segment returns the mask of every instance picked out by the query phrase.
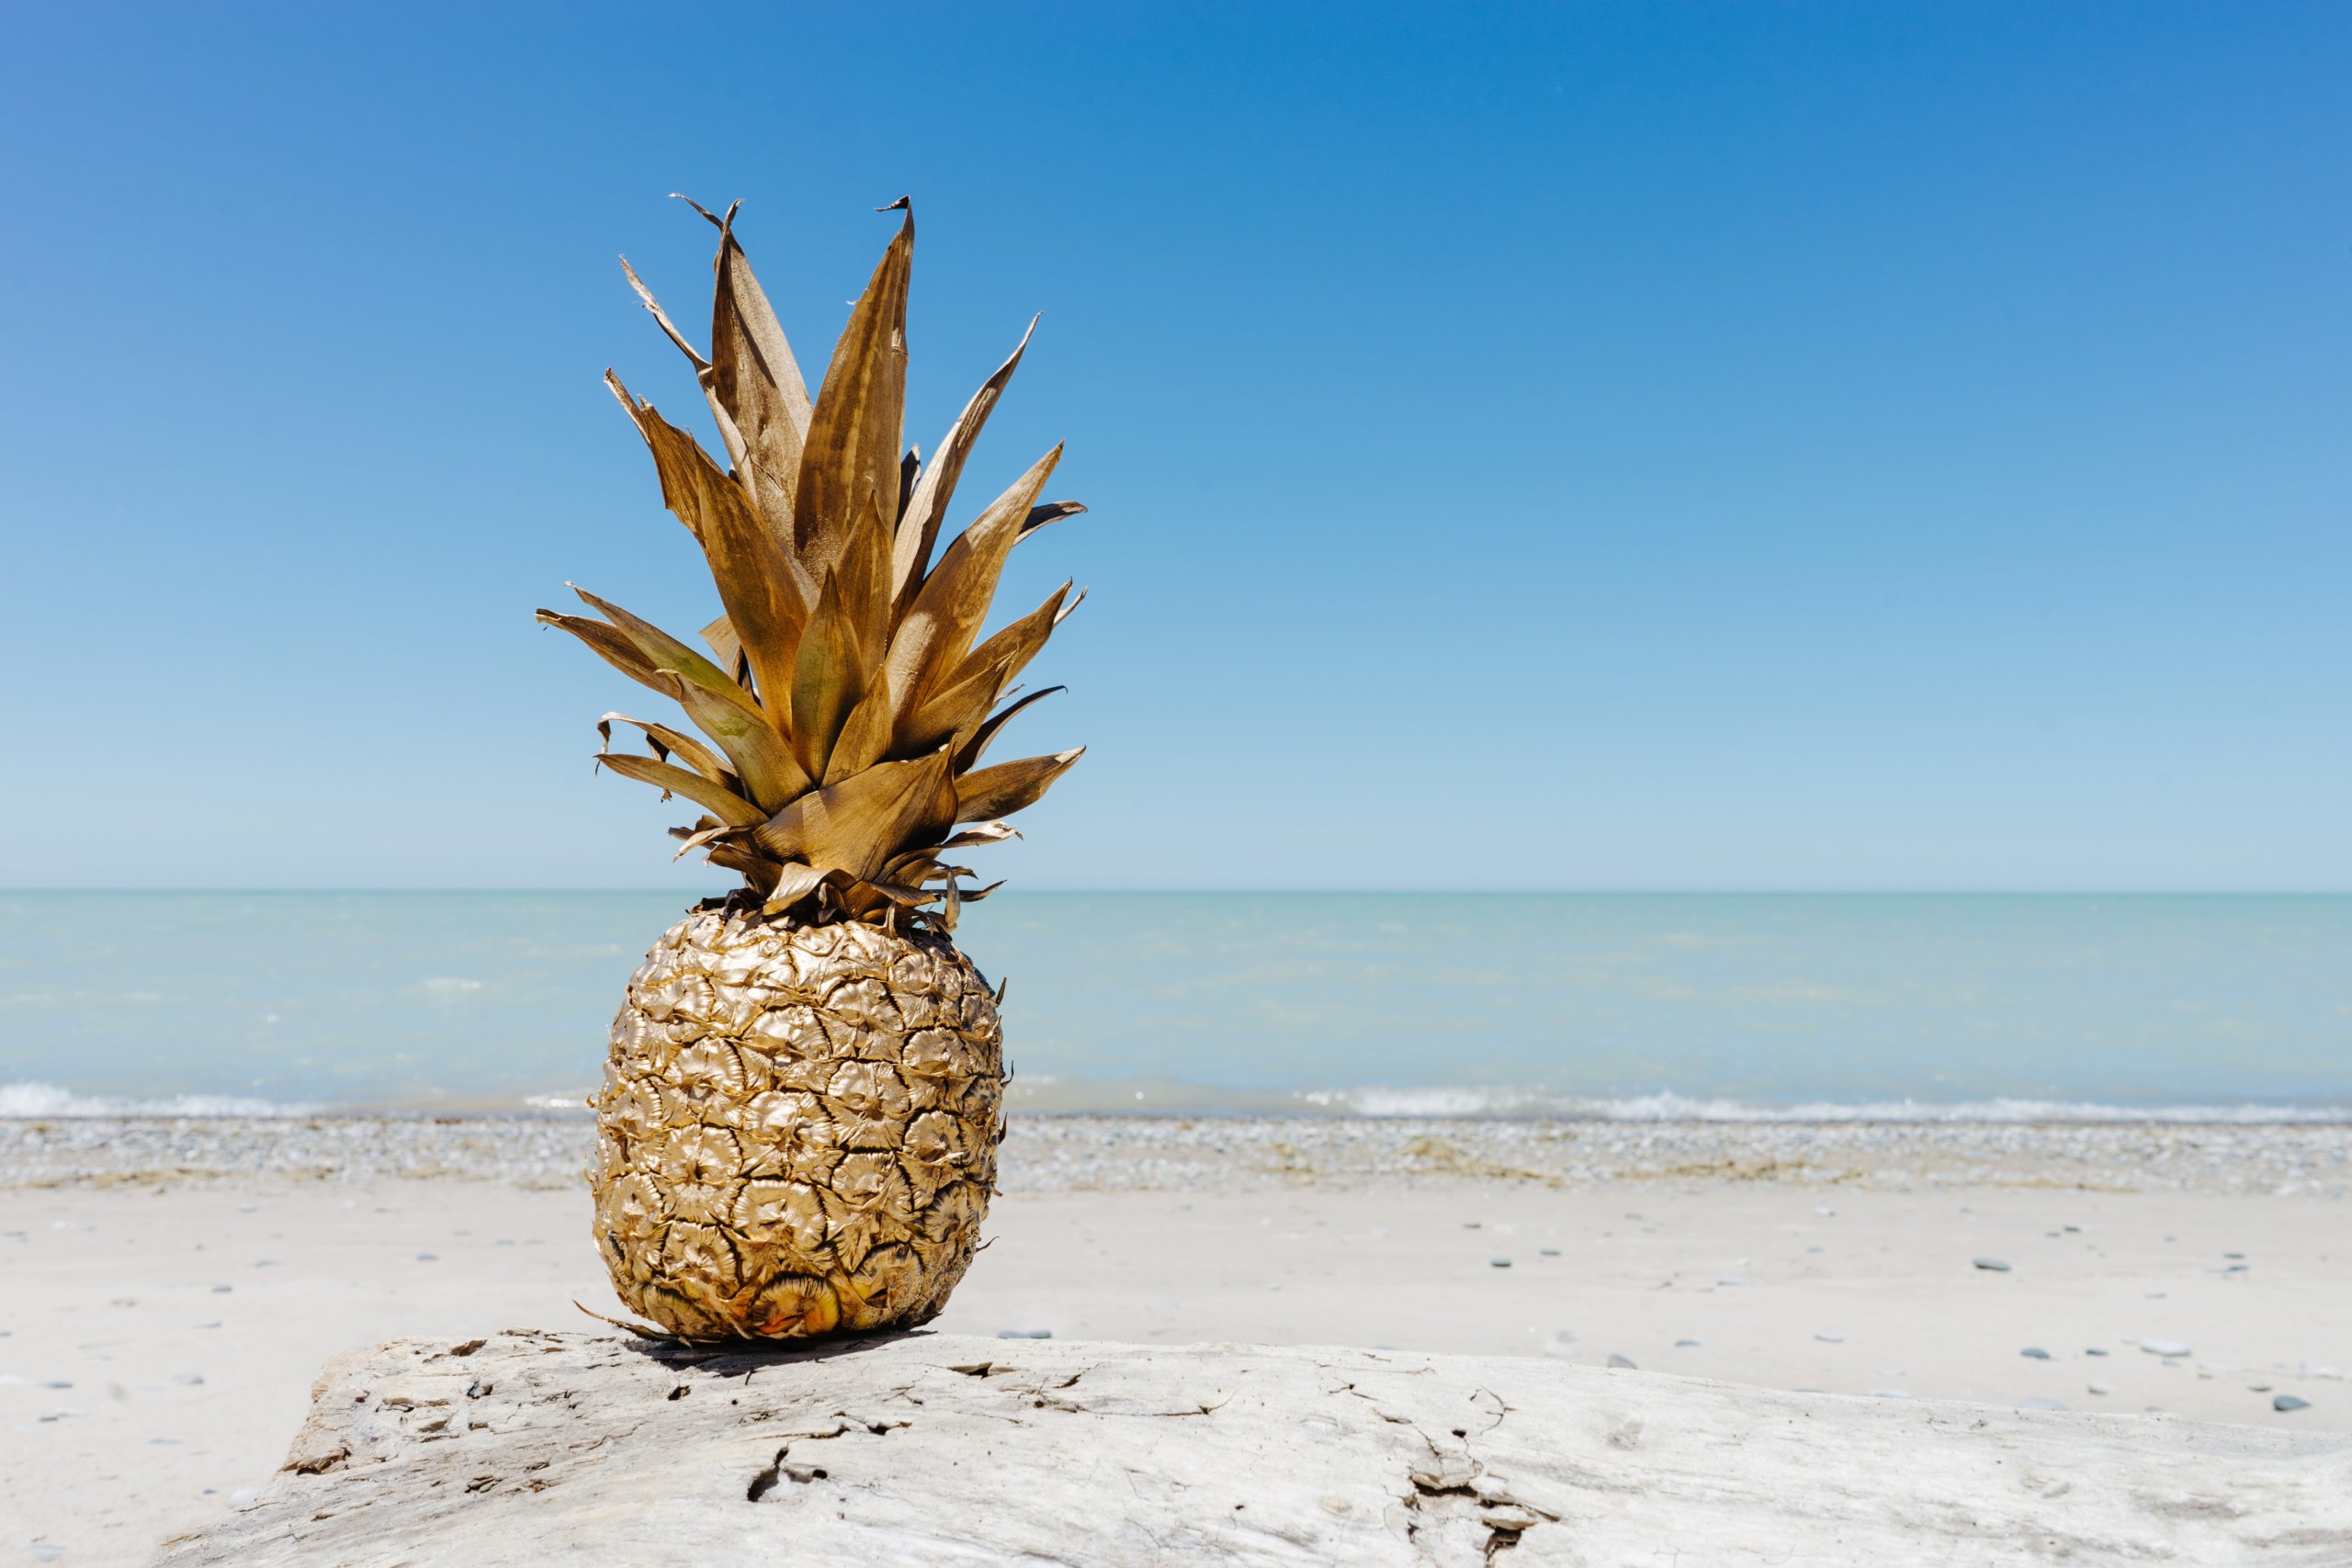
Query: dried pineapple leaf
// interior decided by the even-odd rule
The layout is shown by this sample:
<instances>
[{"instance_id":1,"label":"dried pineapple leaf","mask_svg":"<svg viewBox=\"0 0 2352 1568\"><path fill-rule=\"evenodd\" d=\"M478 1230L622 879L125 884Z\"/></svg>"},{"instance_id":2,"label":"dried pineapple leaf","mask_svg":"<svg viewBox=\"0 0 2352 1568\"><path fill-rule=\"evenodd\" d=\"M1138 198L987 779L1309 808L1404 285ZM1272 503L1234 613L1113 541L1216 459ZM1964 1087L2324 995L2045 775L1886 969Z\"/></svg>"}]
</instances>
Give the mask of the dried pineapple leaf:
<instances>
[{"instance_id":1,"label":"dried pineapple leaf","mask_svg":"<svg viewBox=\"0 0 2352 1568\"><path fill-rule=\"evenodd\" d=\"M951 755L944 748L926 757L881 764L803 796L771 816L752 835L762 848L778 858L799 859L862 879L876 874L891 857L922 836L938 816L938 796L946 792Z\"/></svg>"},{"instance_id":2,"label":"dried pineapple leaf","mask_svg":"<svg viewBox=\"0 0 2352 1568\"><path fill-rule=\"evenodd\" d=\"M921 848L903 852L892 858L883 868L882 876L887 880L910 886L921 886L927 880L928 871L937 865L933 849Z\"/></svg>"},{"instance_id":3,"label":"dried pineapple leaf","mask_svg":"<svg viewBox=\"0 0 2352 1568\"><path fill-rule=\"evenodd\" d=\"M681 846L673 858L673 862L700 848L704 848L717 840L735 830L725 824L704 818L710 826L690 830L674 829L670 831L681 840Z\"/></svg>"},{"instance_id":4,"label":"dried pineapple leaf","mask_svg":"<svg viewBox=\"0 0 2352 1568\"><path fill-rule=\"evenodd\" d=\"M838 571L827 570L817 607L802 637L791 683L789 735L800 763L813 780L824 778L833 747L850 716L865 696L865 671L857 629L842 602Z\"/></svg>"},{"instance_id":5,"label":"dried pineapple leaf","mask_svg":"<svg viewBox=\"0 0 2352 1568\"><path fill-rule=\"evenodd\" d=\"M899 521L893 552L893 601L899 615L910 605L930 568L932 555L961 472L986 422L1023 357L1039 318L1034 317L1012 353L969 400L941 443L930 468L922 475Z\"/></svg>"},{"instance_id":6,"label":"dried pineapple leaf","mask_svg":"<svg viewBox=\"0 0 2352 1568\"><path fill-rule=\"evenodd\" d=\"M904 907L918 907L933 900L936 896L927 892L923 888L890 880L885 875L850 881L848 890L874 895L889 903Z\"/></svg>"},{"instance_id":7,"label":"dried pineapple leaf","mask_svg":"<svg viewBox=\"0 0 2352 1568\"><path fill-rule=\"evenodd\" d=\"M775 885L782 868L777 863L732 840L723 840L712 845L707 857L710 863L741 874L752 890L763 896Z\"/></svg>"},{"instance_id":8,"label":"dried pineapple leaf","mask_svg":"<svg viewBox=\"0 0 2352 1568\"><path fill-rule=\"evenodd\" d=\"M954 677L985 618L1019 525L1060 457L1058 446L1035 463L957 537L925 581L891 639L887 666L892 691L898 694L902 716L912 718L933 686L945 684ZM899 744L909 744L909 731L902 726Z\"/></svg>"},{"instance_id":9,"label":"dried pineapple leaf","mask_svg":"<svg viewBox=\"0 0 2352 1568\"><path fill-rule=\"evenodd\" d=\"M994 634L967 657L965 669L986 668L997 670L1000 687L1018 675L1043 647L1065 616L1064 605L1073 583L1067 581L1035 611Z\"/></svg>"},{"instance_id":10,"label":"dried pineapple leaf","mask_svg":"<svg viewBox=\"0 0 2352 1568\"><path fill-rule=\"evenodd\" d=\"M768 892L763 912L771 915L780 913L813 892L831 875L836 874L804 863L786 863L781 868L776 880Z\"/></svg>"},{"instance_id":11,"label":"dried pineapple leaf","mask_svg":"<svg viewBox=\"0 0 2352 1568\"><path fill-rule=\"evenodd\" d=\"M909 744L922 745L950 734L968 739L1001 696L1009 682L1030 661L1058 623L1060 606L1071 585L1066 581L1040 608L995 635L967 657L951 682L927 699L901 728Z\"/></svg>"},{"instance_id":12,"label":"dried pineapple leaf","mask_svg":"<svg viewBox=\"0 0 2352 1568\"><path fill-rule=\"evenodd\" d=\"M700 634L706 644L712 649L721 668L732 673L740 686L750 687L752 680L747 657L729 618L723 615L703 627Z\"/></svg>"},{"instance_id":13,"label":"dried pineapple leaf","mask_svg":"<svg viewBox=\"0 0 2352 1568\"><path fill-rule=\"evenodd\" d=\"M729 458L739 470L750 467L744 441L731 415L714 391L712 367L709 361L676 328L625 257L620 259L625 275L645 309L651 313L662 333L686 356L695 368L696 379L709 405Z\"/></svg>"},{"instance_id":14,"label":"dried pineapple leaf","mask_svg":"<svg viewBox=\"0 0 2352 1568\"><path fill-rule=\"evenodd\" d=\"M1057 502L1035 506L1025 514L1015 542L1025 539L1044 527L1065 517L1084 513L1088 510L1083 504L1072 502Z\"/></svg>"},{"instance_id":15,"label":"dried pineapple leaf","mask_svg":"<svg viewBox=\"0 0 2352 1568\"><path fill-rule=\"evenodd\" d=\"M719 223L720 242L716 258L709 389L712 400L741 433L745 453L740 462L756 476L755 491L781 537L785 522L790 518L811 419L810 399L786 335L731 228L733 208Z\"/></svg>"},{"instance_id":16,"label":"dried pineapple leaf","mask_svg":"<svg viewBox=\"0 0 2352 1568\"><path fill-rule=\"evenodd\" d=\"M1006 817L1035 803L1046 794L1050 785L1083 754L1083 747L1066 752L1021 760L978 770L956 781L958 821Z\"/></svg>"},{"instance_id":17,"label":"dried pineapple leaf","mask_svg":"<svg viewBox=\"0 0 2352 1568\"><path fill-rule=\"evenodd\" d=\"M939 852L989 844L1022 837L1018 830L1001 820L978 824L957 832L934 848Z\"/></svg>"},{"instance_id":18,"label":"dried pineapple leaf","mask_svg":"<svg viewBox=\"0 0 2352 1568\"><path fill-rule=\"evenodd\" d=\"M654 457L665 504L689 528L702 547L716 586L761 692L773 694L787 689L795 652L809 602L799 570L785 542L772 534L741 483L719 469L691 435L664 421L651 404L636 400L610 372L605 379Z\"/></svg>"},{"instance_id":19,"label":"dried pineapple leaf","mask_svg":"<svg viewBox=\"0 0 2352 1568\"><path fill-rule=\"evenodd\" d=\"M907 216L857 302L840 339L813 406L793 502L793 536L798 556L816 572L834 564L859 522L865 497L894 502L898 492L900 430L907 357L905 319L913 234L910 205L902 200Z\"/></svg>"},{"instance_id":20,"label":"dried pineapple leaf","mask_svg":"<svg viewBox=\"0 0 2352 1568\"><path fill-rule=\"evenodd\" d=\"M762 807L773 810L811 788L812 782L793 756L792 750L752 697L715 666L684 644L621 608L576 588L578 595L605 615L635 645L641 658L671 681L665 690L685 708L688 717L729 757L746 789Z\"/></svg>"},{"instance_id":21,"label":"dried pineapple leaf","mask_svg":"<svg viewBox=\"0 0 2352 1568\"><path fill-rule=\"evenodd\" d=\"M710 362L682 335L624 255L619 260L628 281L646 310L652 315L661 331L687 358L695 369L698 378L711 369Z\"/></svg>"},{"instance_id":22,"label":"dried pineapple leaf","mask_svg":"<svg viewBox=\"0 0 2352 1568\"><path fill-rule=\"evenodd\" d=\"M697 773L730 790L736 785L733 773L722 764L720 758L694 738L663 725L617 712L607 712L598 722L597 728L608 748L612 724L624 722L641 730L657 751L657 760L667 760L667 753L675 753Z\"/></svg>"},{"instance_id":23,"label":"dried pineapple leaf","mask_svg":"<svg viewBox=\"0 0 2352 1568\"><path fill-rule=\"evenodd\" d=\"M1026 707L1050 695L1068 689L1062 685L1045 688L1020 699L986 720L958 754L956 765L959 772L967 772L975 766L995 737L1010 720Z\"/></svg>"},{"instance_id":24,"label":"dried pineapple leaf","mask_svg":"<svg viewBox=\"0 0 2352 1568\"><path fill-rule=\"evenodd\" d=\"M701 805L732 827L748 828L765 820L766 812L701 774L628 752L601 752L594 760L621 775L656 785L667 794L676 794Z\"/></svg>"},{"instance_id":25,"label":"dried pineapple leaf","mask_svg":"<svg viewBox=\"0 0 2352 1568\"><path fill-rule=\"evenodd\" d=\"M642 660L657 671L673 672L687 683L744 711L748 716L765 720L755 697L742 691L725 672L684 643L642 618L573 584L567 584L582 601L606 617L613 626L634 645Z\"/></svg>"},{"instance_id":26,"label":"dried pineapple leaf","mask_svg":"<svg viewBox=\"0 0 2352 1568\"><path fill-rule=\"evenodd\" d=\"M895 711L886 675L878 671L858 705L846 722L828 761L824 783L835 783L876 765L887 752L892 737Z\"/></svg>"},{"instance_id":27,"label":"dried pineapple leaf","mask_svg":"<svg viewBox=\"0 0 2352 1568\"><path fill-rule=\"evenodd\" d=\"M919 446L910 446L900 460L899 490L893 519L894 529L898 521L903 519L922 471L922 457Z\"/></svg>"},{"instance_id":28,"label":"dried pineapple leaf","mask_svg":"<svg viewBox=\"0 0 2352 1568\"><path fill-rule=\"evenodd\" d=\"M675 678L663 673L639 651L636 644L617 628L589 617L571 615L541 607L535 617L542 624L560 629L579 638L621 672L664 695L674 695Z\"/></svg>"}]
</instances>

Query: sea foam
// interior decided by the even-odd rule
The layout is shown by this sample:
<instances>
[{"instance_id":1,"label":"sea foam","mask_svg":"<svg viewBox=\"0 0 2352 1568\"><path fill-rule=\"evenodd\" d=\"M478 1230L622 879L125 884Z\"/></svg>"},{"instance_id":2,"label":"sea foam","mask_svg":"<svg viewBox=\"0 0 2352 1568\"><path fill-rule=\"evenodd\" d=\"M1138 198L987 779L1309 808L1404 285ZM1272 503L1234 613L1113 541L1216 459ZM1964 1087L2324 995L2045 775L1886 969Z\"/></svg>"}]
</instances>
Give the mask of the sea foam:
<instances>
[{"instance_id":1,"label":"sea foam","mask_svg":"<svg viewBox=\"0 0 2352 1568\"><path fill-rule=\"evenodd\" d=\"M148 1099L80 1094L43 1081L0 1085L0 1118L139 1117L296 1117L318 1113L320 1106L217 1094L188 1094Z\"/></svg>"}]
</instances>

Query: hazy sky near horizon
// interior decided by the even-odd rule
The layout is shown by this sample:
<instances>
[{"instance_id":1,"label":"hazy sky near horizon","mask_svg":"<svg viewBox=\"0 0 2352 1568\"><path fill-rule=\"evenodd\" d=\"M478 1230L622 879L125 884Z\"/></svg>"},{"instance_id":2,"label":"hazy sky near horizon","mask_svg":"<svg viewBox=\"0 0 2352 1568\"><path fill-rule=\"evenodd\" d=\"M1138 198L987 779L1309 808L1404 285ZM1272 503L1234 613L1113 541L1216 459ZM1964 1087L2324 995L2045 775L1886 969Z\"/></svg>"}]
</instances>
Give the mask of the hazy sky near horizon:
<instances>
[{"instance_id":1,"label":"hazy sky near horizon","mask_svg":"<svg viewBox=\"0 0 2352 1568\"><path fill-rule=\"evenodd\" d=\"M870 209L910 191L917 216L910 437L926 448L1039 310L1040 333L965 483L958 521L1057 438L1070 444L1054 490L1093 509L1022 547L999 612L1020 613L1068 575L1092 592L1032 674L1071 688L1019 722L1033 749L1092 748L986 870L1034 887L2352 889L2352 7L1973 3L1958 5L131 6L15 6L0 32L0 686L14 765L0 773L0 886L715 887L715 873L666 863L677 807L588 767L599 713L658 703L530 617L571 579L684 632L717 608L688 536L661 509L646 454L598 382L608 364L674 417L700 413L688 373L631 299L614 261L626 252L682 323L706 320L709 231L667 192L745 201L741 231L813 380L892 223Z\"/></svg>"}]
</instances>

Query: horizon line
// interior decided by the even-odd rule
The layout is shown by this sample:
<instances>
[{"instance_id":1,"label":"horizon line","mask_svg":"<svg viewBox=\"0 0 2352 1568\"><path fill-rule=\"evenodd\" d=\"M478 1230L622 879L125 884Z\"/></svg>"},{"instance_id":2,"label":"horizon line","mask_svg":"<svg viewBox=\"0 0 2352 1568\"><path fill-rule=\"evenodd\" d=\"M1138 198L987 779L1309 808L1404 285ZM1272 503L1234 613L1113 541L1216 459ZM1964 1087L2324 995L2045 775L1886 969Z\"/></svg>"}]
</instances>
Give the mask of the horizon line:
<instances>
[{"instance_id":1,"label":"horizon line","mask_svg":"<svg viewBox=\"0 0 2352 1568\"><path fill-rule=\"evenodd\" d=\"M1887 897L2340 898L2352 897L2352 888L2160 888L1741 887L1345 887L1290 886L1271 887L1035 886L1005 888L1012 895L1238 897ZM0 896L301 896L611 895L689 897L692 890L647 886L0 886Z\"/></svg>"}]
</instances>

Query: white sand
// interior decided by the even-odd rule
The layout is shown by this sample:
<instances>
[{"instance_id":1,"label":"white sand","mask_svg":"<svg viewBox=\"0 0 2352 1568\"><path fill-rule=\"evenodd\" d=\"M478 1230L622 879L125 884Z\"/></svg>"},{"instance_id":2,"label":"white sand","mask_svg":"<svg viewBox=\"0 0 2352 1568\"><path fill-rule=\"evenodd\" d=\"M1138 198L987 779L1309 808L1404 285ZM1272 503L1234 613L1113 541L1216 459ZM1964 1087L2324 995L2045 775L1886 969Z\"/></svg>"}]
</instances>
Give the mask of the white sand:
<instances>
[{"instance_id":1,"label":"white sand","mask_svg":"<svg viewBox=\"0 0 2352 1568\"><path fill-rule=\"evenodd\" d=\"M998 1200L986 1251L938 1326L971 1334L1045 1328L1064 1338L1349 1344L1474 1353L1554 1354L1774 1386L2013 1404L2045 1397L2075 1408L2352 1431L2352 1232L2340 1197L2214 1191L2102 1191L2059 1186L1679 1178L1568 1182L1429 1177L1234 1191L1194 1183L1154 1190L1016 1190ZM0 1551L65 1563L138 1563L164 1536L205 1522L269 1475L300 1420L311 1379L330 1351L382 1338L584 1324L570 1303L616 1309L588 1238L585 1192L439 1179L303 1181L275 1175L244 1181L0 1189ZM2189 1354L2168 1361L2138 1347L2153 1338L2185 1342ZM2310 1409L2275 1414L2277 1393L2307 1398ZM1978 1255L2009 1262L2005 1273L1973 1267Z\"/></svg>"}]
</instances>

